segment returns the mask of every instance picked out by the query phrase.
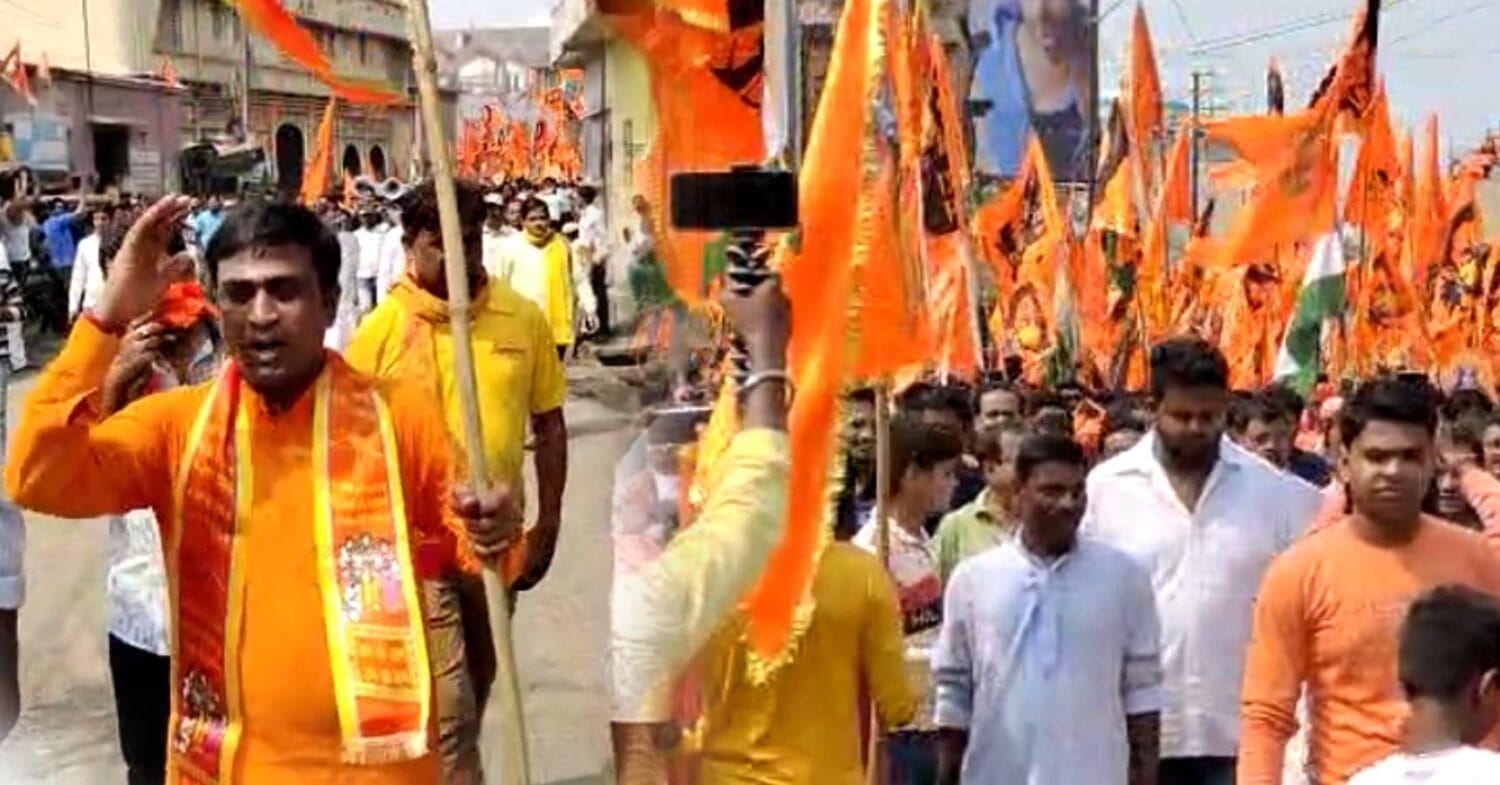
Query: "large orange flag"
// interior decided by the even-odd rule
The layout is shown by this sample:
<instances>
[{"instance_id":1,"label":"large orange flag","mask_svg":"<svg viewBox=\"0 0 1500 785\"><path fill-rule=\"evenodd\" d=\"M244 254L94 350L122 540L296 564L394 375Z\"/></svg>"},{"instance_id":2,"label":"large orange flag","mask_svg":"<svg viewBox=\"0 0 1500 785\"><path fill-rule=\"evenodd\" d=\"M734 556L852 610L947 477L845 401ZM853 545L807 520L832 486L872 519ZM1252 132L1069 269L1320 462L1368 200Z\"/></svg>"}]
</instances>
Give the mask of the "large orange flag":
<instances>
[{"instance_id":1,"label":"large orange flag","mask_svg":"<svg viewBox=\"0 0 1500 785\"><path fill-rule=\"evenodd\" d=\"M838 444L840 395L850 377L858 340L851 332L856 259L865 249L865 219L878 199L889 199L890 192L874 190L886 180L878 168L864 166L864 156L876 154L869 86L884 75L876 59L890 0L848 0L844 5L830 57L827 77L811 129L798 183L802 231L783 247L781 275L793 308L789 365L796 387L789 420L791 463L787 520L782 539L761 577L744 602L753 677L762 677L789 660L799 636L811 621L811 581L821 552L831 535L831 502Z\"/></svg>"},{"instance_id":2,"label":"large orange flag","mask_svg":"<svg viewBox=\"0 0 1500 785\"><path fill-rule=\"evenodd\" d=\"M1423 157L1415 177L1415 198L1410 230L1413 234L1412 243L1412 270L1419 285L1425 285L1430 270L1445 260L1439 259L1444 232L1449 215L1445 182L1440 163L1439 134L1438 118L1434 113L1427 117L1424 133Z\"/></svg>"},{"instance_id":3,"label":"large orange flag","mask_svg":"<svg viewBox=\"0 0 1500 785\"><path fill-rule=\"evenodd\" d=\"M1326 232L1335 217L1329 212L1333 200L1325 198L1326 191L1337 186L1329 118L1318 109L1291 116L1249 116L1208 123L1208 138L1227 145L1254 171L1257 187L1251 203L1240 213L1220 249L1217 262L1227 267L1276 260L1279 246L1289 250L1292 244Z\"/></svg>"},{"instance_id":4,"label":"large orange flag","mask_svg":"<svg viewBox=\"0 0 1500 785\"><path fill-rule=\"evenodd\" d=\"M1163 126L1163 113L1162 90L1149 28L1143 5L1138 3L1133 21L1129 78L1130 145L1142 156L1138 163L1147 163Z\"/></svg>"},{"instance_id":5,"label":"large orange flag","mask_svg":"<svg viewBox=\"0 0 1500 785\"><path fill-rule=\"evenodd\" d=\"M1364 4L1355 21L1351 39L1337 61L1331 66L1312 96L1310 108L1326 110L1359 118L1367 114L1376 88L1375 66L1380 18L1380 0L1364 0Z\"/></svg>"},{"instance_id":6,"label":"large orange flag","mask_svg":"<svg viewBox=\"0 0 1500 785\"><path fill-rule=\"evenodd\" d=\"M928 356L934 360L939 374L973 378L979 369L979 345L972 275L972 248L965 230L969 189L969 168L963 134L963 119L951 88L952 82L946 53L937 35L925 34L918 37L918 58L923 90L922 165L924 249L929 279L927 298L935 344Z\"/></svg>"},{"instance_id":7,"label":"large orange flag","mask_svg":"<svg viewBox=\"0 0 1500 785\"><path fill-rule=\"evenodd\" d=\"M1368 232L1383 234L1388 227L1389 213L1399 184L1400 168L1394 135L1390 122L1386 93L1383 87L1378 90L1363 121L1363 141L1358 156L1353 176L1346 192L1344 213L1347 221L1364 226Z\"/></svg>"},{"instance_id":8,"label":"large orange flag","mask_svg":"<svg viewBox=\"0 0 1500 785\"><path fill-rule=\"evenodd\" d=\"M226 0L234 6L246 24L268 40L288 59L307 70L328 86L336 96L351 103L370 105L388 105L400 99L394 91L378 87L357 84L339 77L313 35L299 24L295 17L284 8L280 0Z\"/></svg>"},{"instance_id":9,"label":"large orange flag","mask_svg":"<svg viewBox=\"0 0 1500 785\"><path fill-rule=\"evenodd\" d=\"M669 225L669 178L673 173L696 170L724 170L736 165L755 165L765 158L760 108L762 78L763 26L759 17L735 18L742 25L727 31L702 28L647 0L615 0L605 17L613 29L641 53L649 67L651 93L656 115L656 132L644 159L637 164L638 192L649 201L658 254L664 261L669 283L680 298L694 304L707 294L706 268L714 238L706 232L678 232ZM685 4L700 9L716 7L706 0Z\"/></svg>"},{"instance_id":10,"label":"large orange flag","mask_svg":"<svg viewBox=\"0 0 1500 785\"><path fill-rule=\"evenodd\" d=\"M317 132L317 146L308 167L302 183L300 198L302 204L311 206L330 190L334 153L334 141L336 121L336 98L330 98L326 107Z\"/></svg>"}]
</instances>

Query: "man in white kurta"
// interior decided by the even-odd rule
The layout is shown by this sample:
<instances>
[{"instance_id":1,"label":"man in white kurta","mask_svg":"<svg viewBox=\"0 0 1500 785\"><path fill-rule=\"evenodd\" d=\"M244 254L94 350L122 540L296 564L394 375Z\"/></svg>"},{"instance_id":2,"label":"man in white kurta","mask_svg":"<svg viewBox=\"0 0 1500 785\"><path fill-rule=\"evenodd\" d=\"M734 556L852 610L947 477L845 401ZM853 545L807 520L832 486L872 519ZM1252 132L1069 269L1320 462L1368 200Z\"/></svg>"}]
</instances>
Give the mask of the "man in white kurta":
<instances>
[{"instance_id":1,"label":"man in white kurta","mask_svg":"<svg viewBox=\"0 0 1500 785\"><path fill-rule=\"evenodd\" d=\"M957 783L954 762L962 748L962 783L1016 783L1020 785L1125 785L1131 778L1132 745L1139 745L1137 767L1155 768L1156 714L1161 707L1158 620L1148 575L1127 555L1104 544L1074 537L1083 508L1084 457L1080 448L1060 436L1038 436L1023 442L1018 459L1020 535L961 563L948 584L941 632L932 656L936 721L945 740L939 782ZM1075 498L1050 505L1026 502L1028 495Z\"/></svg>"}]
</instances>

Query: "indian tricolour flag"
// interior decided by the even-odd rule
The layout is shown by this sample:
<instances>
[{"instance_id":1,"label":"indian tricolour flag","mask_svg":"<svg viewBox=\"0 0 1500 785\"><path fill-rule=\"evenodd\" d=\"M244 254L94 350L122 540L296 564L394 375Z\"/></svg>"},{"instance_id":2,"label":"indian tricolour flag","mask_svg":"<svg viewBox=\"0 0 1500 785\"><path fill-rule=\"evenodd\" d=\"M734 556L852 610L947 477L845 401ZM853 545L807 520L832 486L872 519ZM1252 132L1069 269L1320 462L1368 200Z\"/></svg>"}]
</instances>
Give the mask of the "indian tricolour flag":
<instances>
[{"instance_id":1,"label":"indian tricolour flag","mask_svg":"<svg viewBox=\"0 0 1500 785\"><path fill-rule=\"evenodd\" d=\"M1342 315L1346 303L1345 270L1342 241L1339 232L1335 230L1317 239L1304 274L1296 304L1286 329L1275 367L1275 379L1288 383L1305 396L1315 385L1322 364L1322 351L1325 326Z\"/></svg>"}]
</instances>

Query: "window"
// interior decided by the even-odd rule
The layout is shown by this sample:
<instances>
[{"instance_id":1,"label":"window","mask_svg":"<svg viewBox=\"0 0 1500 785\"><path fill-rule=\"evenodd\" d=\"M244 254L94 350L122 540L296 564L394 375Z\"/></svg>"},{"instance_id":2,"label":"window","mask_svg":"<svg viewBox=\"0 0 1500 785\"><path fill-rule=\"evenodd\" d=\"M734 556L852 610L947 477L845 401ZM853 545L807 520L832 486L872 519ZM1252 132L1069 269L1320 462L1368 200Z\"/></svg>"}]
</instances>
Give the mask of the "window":
<instances>
[{"instance_id":1,"label":"window","mask_svg":"<svg viewBox=\"0 0 1500 785\"><path fill-rule=\"evenodd\" d=\"M170 51L180 51L182 47L183 35L183 10L181 0L163 0L159 10L159 34L160 48Z\"/></svg>"},{"instance_id":2,"label":"window","mask_svg":"<svg viewBox=\"0 0 1500 785\"><path fill-rule=\"evenodd\" d=\"M635 154L633 122L630 118L622 121L622 142L625 164L623 175L624 184L627 189L633 187L633 175L635 168Z\"/></svg>"},{"instance_id":3,"label":"window","mask_svg":"<svg viewBox=\"0 0 1500 785\"><path fill-rule=\"evenodd\" d=\"M211 41L217 43L223 39L226 31L226 10L222 2L214 2L210 5L211 27Z\"/></svg>"},{"instance_id":4,"label":"window","mask_svg":"<svg viewBox=\"0 0 1500 785\"><path fill-rule=\"evenodd\" d=\"M364 33L357 34L357 44L358 60L361 65L367 64L368 55L367 38Z\"/></svg>"}]
</instances>

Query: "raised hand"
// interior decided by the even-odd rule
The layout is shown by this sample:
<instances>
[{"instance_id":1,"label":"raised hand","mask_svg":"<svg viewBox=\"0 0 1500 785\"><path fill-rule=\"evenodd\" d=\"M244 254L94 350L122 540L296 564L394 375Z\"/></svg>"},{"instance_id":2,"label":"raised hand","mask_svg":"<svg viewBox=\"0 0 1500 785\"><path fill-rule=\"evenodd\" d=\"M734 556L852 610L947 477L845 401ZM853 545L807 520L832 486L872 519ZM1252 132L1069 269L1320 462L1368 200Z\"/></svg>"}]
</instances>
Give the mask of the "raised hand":
<instances>
[{"instance_id":1,"label":"raised hand","mask_svg":"<svg viewBox=\"0 0 1500 785\"><path fill-rule=\"evenodd\" d=\"M169 195L161 198L141 215L130 228L118 252L109 266L109 275L93 313L94 319L107 329L120 332L135 319L150 312L170 283L191 277L193 270L191 256L184 254L170 255L168 249L171 239L178 232L191 207L191 199L180 195Z\"/></svg>"}]
</instances>

